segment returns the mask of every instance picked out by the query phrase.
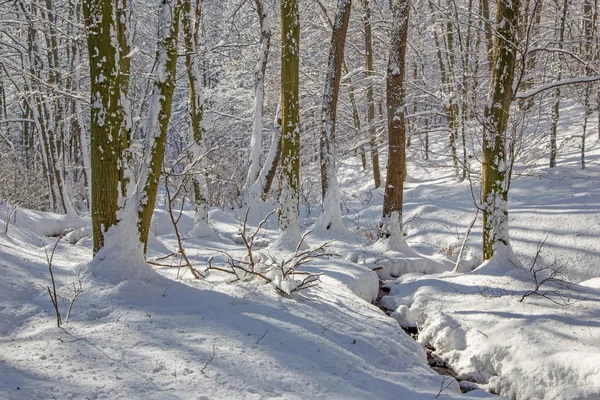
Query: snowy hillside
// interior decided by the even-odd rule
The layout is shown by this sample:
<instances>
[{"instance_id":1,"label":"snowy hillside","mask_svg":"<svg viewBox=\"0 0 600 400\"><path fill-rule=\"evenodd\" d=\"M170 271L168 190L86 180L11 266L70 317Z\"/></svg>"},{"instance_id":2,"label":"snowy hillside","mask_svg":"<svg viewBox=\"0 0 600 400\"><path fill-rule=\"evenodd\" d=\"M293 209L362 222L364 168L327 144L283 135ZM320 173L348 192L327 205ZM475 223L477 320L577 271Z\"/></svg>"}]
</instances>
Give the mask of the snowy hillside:
<instances>
[{"instance_id":1,"label":"snowy hillside","mask_svg":"<svg viewBox=\"0 0 600 400\"><path fill-rule=\"evenodd\" d=\"M444 156L425 162L419 153L411 155L405 198L405 230L410 248L394 250L373 242L381 207L382 193L370 189L369 174L360 171L360 159L349 159L340 165L345 222L351 233L326 236L307 235L307 248L315 248L332 239L325 251L333 255L312 259L301 270L321 274L319 285L285 296L260 279L231 283L232 275L211 271L197 281L183 268L145 267L138 279L118 281L100 265L92 265L88 222L27 210L17 210L6 235L0 235L0 334L0 399L84 398L217 399L237 398L252 399L384 399L481 398L494 397L479 388L517 399L600 399L600 290L599 275L600 255L595 244L600 236L600 146L593 141L587 169L582 172L567 151L554 171L542 166L543 160L514 177L509 206L513 252L480 265L480 221L471 231L459 272L452 272L467 227L475 215L469 182L457 183L442 167ZM247 255L239 234L246 210L210 210L210 221L214 236L185 240L186 255L199 271L211 265L226 266L226 254L241 260ZM166 210L155 211L149 255L154 261L177 248L178 242ZM59 329L47 289L51 287L47 259L63 228L79 228L58 243L52 261L63 320L75 293L70 318ZM285 257L266 248L277 236L276 218L271 216L256 239L255 257ZM428 368L425 346L454 369L465 393L461 393L457 382ZM258 204L251 207L247 231L252 231L275 206ZM390 291L380 302L392 319L371 303L378 295L379 279L374 269ZM192 214L185 213L177 224L183 237L193 227ZM306 229L318 215L318 208L312 205L312 213L301 220ZM554 279L537 287L532 273L536 270L538 283L555 270ZM135 266L125 263L114 266L126 276ZM415 342L400 326L419 332ZM534 265L538 245L544 241Z\"/></svg>"}]
</instances>

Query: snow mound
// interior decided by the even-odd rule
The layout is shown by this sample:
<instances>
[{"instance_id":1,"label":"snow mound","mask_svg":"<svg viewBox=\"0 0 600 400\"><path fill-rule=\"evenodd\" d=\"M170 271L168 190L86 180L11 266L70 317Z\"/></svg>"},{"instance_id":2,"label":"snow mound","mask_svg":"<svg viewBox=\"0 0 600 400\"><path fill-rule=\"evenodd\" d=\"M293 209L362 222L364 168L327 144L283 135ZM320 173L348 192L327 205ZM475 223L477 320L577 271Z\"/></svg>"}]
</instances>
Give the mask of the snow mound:
<instances>
[{"instance_id":1,"label":"snow mound","mask_svg":"<svg viewBox=\"0 0 600 400\"><path fill-rule=\"evenodd\" d=\"M468 274L445 273L436 275L412 274L389 283L390 295L383 298L381 304L393 311L392 315L403 327L419 327L419 342L434 347L437 355L446 360L461 377L483 384L490 390L512 399L543 399L556 400L600 398L600 367L597 361L600 355L597 344L600 337L600 290L578 285L548 283L541 287L540 295L533 294L523 299L523 295L535 288L532 274L515 263L510 247L498 250L497 255Z\"/></svg>"}]
</instances>

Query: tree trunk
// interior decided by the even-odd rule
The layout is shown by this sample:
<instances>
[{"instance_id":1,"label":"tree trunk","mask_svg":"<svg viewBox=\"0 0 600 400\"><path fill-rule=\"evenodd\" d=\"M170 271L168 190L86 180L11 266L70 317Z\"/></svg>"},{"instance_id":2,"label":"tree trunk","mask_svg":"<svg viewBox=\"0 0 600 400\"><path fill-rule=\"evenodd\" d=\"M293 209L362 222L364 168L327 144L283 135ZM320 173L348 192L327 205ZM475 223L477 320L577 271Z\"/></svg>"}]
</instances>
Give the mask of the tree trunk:
<instances>
[{"instance_id":1,"label":"tree trunk","mask_svg":"<svg viewBox=\"0 0 600 400\"><path fill-rule=\"evenodd\" d=\"M339 0L335 21L333 25L331 44L329 53L327 73L324 90L320 129L320 159L323 205L323 211L319 220L315 225L318 230L340 229L344 228L341 216L341 206L340 193L335 164L335 135L336 113L346 37L351 9L351 0Z\"/></svg>"},{"instance_id":2,"label":"tree trunk","mask_svg":"<svg viewBox=\"0 0 600 400\"><path fill-rule=\"evenodd\" d=\"M139 195L140 209L138 216L138 223L140 239L144 246L144 254L146 251L150 225L155 204L164 156L167 130L171 115L171 107L175 82L175 78L177 59L177 48L179 25L179 16L181 8L177 0L162 0L159 18L159 38L157 52L157 73L149 106L146 130L146 158L142 170L140 182L142 189Z\"/></svg>"},{"instance_id":3,"label":"tree trunk","mask_svg":"<svg viewBox=\"0 0 600 400\"><path fill-rule=\"evenodd\" d=\"M403 186L406 172L405 167L405 147L406 131L404 110L405 104L405 94L404 79L406 66L405 62L410 4L410 0L397 0L393 3L393 23L391 37L391 43L386 82L387 98L388 144L389 148L381 230L381 237L386 238L394 237L394 240L403 239L402 227Z\"/></svg>"},{"instance_id":4,"label":"tree trunk","mask_svg":"<svg viewBox=\"0 0 600 400\"><path fill-rule=\"evenodd\" d=\"M595 40L596 26L595 20L597 11L593 11L593 6L591 0L585 0L583 7L584 29L584 53L588 59L593 60L594 56L593 51L593 44ZM581 150L581 168L586 169L585 158L587 127L589 117L593 111L591 107L590 100L593 83L591 84L587 84L584 90L584 113L585 111L582 135ZM587 76L592 76L592 69L586 65L585 72Z\"/></svg>"},{"instance_id":5,"label":"tree trunk","mask_svg":"<svg viewBox=\"0 0 600 400\"><path fill-rule=\"evenodd\" d=\"M367 81L367 88L366 92L367 102L367 119L371 153L371 158L374 181L375 189L381 187L381 176L379 164L379 159L377 139L375 125L375 109L373 85L372 81L374 76L373 63L372 35L371 24L371 13L369 0L362 0L364 12L363 20L365 35L365 55L366 59L365 66L365 74Z\"/></svg>"},{"instance_id":6,"label":"tree trunk","mask_svg":"<svg viewBox=\"0 0 600 400\"><path fill-rule=\"evenodd\" d=\"M265 80L265 74L267 65L270 46L271 34L271 23L266 11L262 0L254 0L259 19L261 34L259 45L259 56L255 71L255 91L253 116L252 135L250 147L250 155L248 172L244 186L243 191L247 201L261 197L262 192L258 191L252 192L251 188L259 189L253 185L259 177L260 171L260 157L262 150L262 113L264 100Z\"/></svg>"},{"instance_id":7,"label":"tree trunk","mask_svg":"<svg viewBox=\"0 0 600 400\"><path fill-rule=\"evenodd\" d=\"M91 143L91 162L93 250L95 255L104 245L106 232L118 222L118 213L123 206L122 193L119 189L123 183L122 156L124 151L122 138L128 134L125 124L126 116L125 104L121 102L127 90L129 75L122 73L120 61L124 55L119 45L113 40L115 32L125 32L125 25L123 20L116 17L113 0L83 0L83 10L87 32L90 71L91 107L90 133Z\"/></svg>"},{"instance_id":8,"label":"tree trunk","mask_svg":"<svg viewBox=\"0 0 600 400\"><path fill-rule=\"evenodd\" d=\"M295 248L300 239L299 222L300 159L299 85L299 53L300 33L298 0L281 0L281 91L282 113L282 150L281 155L282 177L279 217L279 227L280 235L278 241L279 246L289 248Z\"/></svg>"},{"instance_id":9,"label":"tree trunk","mask_svg":"<svg viewBox=\"0 0 600 400\"><path fill-rule=\"evenodd\" d=\"M188 108L189 118L188 137L190 160L194 167L202 167L202 158L206 153L206 147L204 142L203 111L204 102L202 77L199 64L200 45L199 40L202 6L202 0L197 0L193 9L190 0L182 0L182 24L184 44L186 50L185 63L188 81ZM195 212L193 229L187 236L192 237L199 237L213 235L212 231L208 224L208 210L206 198L204 194L206 190L206 180L202 172L198 172L197 168L192 168Z\"/></svg>"},{"instance_id":10,"label":"tree trunk","mask_svg":"<svg viewBox=\"0 0 600 400\"><path fill-rule=\"evenodd\" d=\"M492 22L490 19L490 11L489 0L480 0L480 10L485 36L485 45L487 58L489 63L491 64L493 57L492 51L494 44L494 40L492 32Z\"/></svg>"},{"instance_id":11,"label":"tree trunk","mask_svg":"<svg viewBox=\"0 0 600 400\"><path fill-rule=\"evenodd\" d=\"M496 23L497 35L494 40L494 44L489 96L484 113L482 185L483 221L483 257L485 261L493 256L498 244L509 245L508 210L508 191L510 175L506 141L506 134L513 94L513 84L517 50L515 46L518 27L519 0L498 0L497 5L497 18Z\"/></svg>"},{"instance_id":12,"label":"tree trunk","mask_svg":"<svg viewBox=\"0 0 600 400\"><path fill-rule=\"evenodd\" d=\"M550 139L550 158L549 167L553 169L556 165L557 149L557 134L560 115L560 104L561 92L560 87L557 87L554 92L554 98L553 102ZM563 48L566 25L567 14L568 12L569 0L564 0L564 1L560 23L558 48ZM557 80L560 81L562 77L562 63L558 59L558 73Z\"/></svg>"}]
</instances>

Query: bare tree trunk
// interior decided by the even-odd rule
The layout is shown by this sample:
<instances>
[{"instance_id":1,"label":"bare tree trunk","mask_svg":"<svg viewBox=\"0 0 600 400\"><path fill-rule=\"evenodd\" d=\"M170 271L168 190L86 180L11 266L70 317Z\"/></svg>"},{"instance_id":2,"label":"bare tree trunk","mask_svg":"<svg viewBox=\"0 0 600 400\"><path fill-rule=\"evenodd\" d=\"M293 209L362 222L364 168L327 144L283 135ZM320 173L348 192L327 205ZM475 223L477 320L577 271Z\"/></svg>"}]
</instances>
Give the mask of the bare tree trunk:
<instances>
[{"instance_id":1,"label":"bare tree trunk","mask_svg":"<svg viewBox=\"0 0 600 400\"><path fill-rule=\"evenodd\" d=\"M381 186L381 176L379 164L379 159L377 139L375 125L375 112L374 95L372 77L374 76L373 63L372 35L371 28L371 13L369 0L362 0L364 12L363 18L365 35L365 47L366 67L365 75L367 79L367 89L366 93L367 101L367 115L368 129L370 141L372 169L373 170L374 184L376 189Z\"/></svg>"},{"instance_id":2,"label":"bare tree trunk","mask_svg":"<svg viewBox=\"0 0 600 400\"><path fill-rule=\"evenodd\" d=\"M344 49L351 8L351 0L338 0L338 9L333 27L323 99L320 130L320 154L321 176L323 203L323 211L319 220L316 224L316 229L320 230L339 229L344 229L341 214L341 203L339 186L335 164L335 134L336 112L344 53Z\"/></svg>"},{"instance_id":3,"label":"bare tree trunk","mask_svg":"<svg viewBox=\"0 0 600 400\"><path fill-rule=\"evenodd\" d=\"M281 88L282 116L282 150L281 155L282 177L279 218L279 228L280 234L277 245L286 248L296 247L300 239L299 222L300 161L300 152L299 89L299 53L300 33L298 0L281 0Z\"/></svg>"},{"instance_id":4,"label":"bare tree trunk","mask_svg":"<svg viewBox=\"0 0 600 400\"><path fill-rule=\"evenodd\" d=\"M554 100L553 102L550 139L550 158L549 167L553 169L556 165L557 149L557 134L560 115L560 102L561 92L560 87L557 87L554 92ZM569 0L564 0L564 1L560 23L558 48L563 48L566 26L566 22L568 10ZM557 80L560 81L562 77L562 64L559 59L558 64L558 75Z\"/></svg>"},{"instance_id":5,"label":"bare tree trunk","mask_svg":"<svg viewBox=\"0 0 600 400\"><path fill-rule=\"evenodd\" d=\"M125 32L125 24L123 20L116 17L113 0L83 0L83 11L85 18L90 66L90 86L92 95L91 122L90 120L92 200L93 251L95 255L104 245L106 232L118 222L118 213L123 207L122 187L123 183L123 136L129 135L125 123L127 114L122 101L128 88L129 75L122 73L120 61L124 55L120 46L111 39L116 32Z\"/></svg>"},{"instance_id":6,"label":"bare tree trunk","mask_svg":"<svg viewBox=\"0 0 600 400\"><path fill-rule=\"evenodd\" d=\"M486 261L493 256L498 244L509 246L508 208L508 196L510 173L507 146L507 127L513 95L513 84L517 50L515 46L518 28L519 0L498 0L497 5L497 17L496 24L497 34L494 41L494 45L489 98L484 111L483 158L482 176L483 234L483 257Z\"/></svg>"},{"instance_id":7,"label":"bare tree trunk","mask_svg":"<svg viewBox=\"0 0 600 400\"><path fill-rule=\"evenodd\" d=\"M446 100L448 112L448 127L450 131L450 142L453 159L453 163L455 171L455 177L460 180L460 169L457 148L458 135L460 118L459 111L459 107L456 84L457 83L455 70L456 60L454 46L454 41L453 24L449 20L446 25L446 43L448 63L447 99Z\"/></svg>"},{"instance_id":8,"label":"bare tree trunk","mask_svg":"<svg viewBox=\"0 0 600 400\"><path fill-rule=\"evenodd\" d=\"M494 45L493 41L492 28L492 22L490 19L490 11L489 0L480 0L480 15L483 21L483 25L485 36L485 45L488 62L491 64L493 57L492 50Z\"/></svg>"},{"instance_id":9,"label":"bare tree trunk","mask_svg":"<svg viewBox=\"0 0 600 400\"><path fill-rule=\"evenodd\" d=\"M281 100L278 105L278 106L274 123L274 129L270 146L270 148L259 176L255 184L262 186L262 195L263 199L266 199L275 177L277 169L279 165L281 156L282 136L281 115Z\"/></svg>"},{"instance_id":10,"label":"bare tree trunk","mask_svg":"<svg viewBox=\"0 0 600 400\"><path fill-rule=\"evenodd\" d=\"M177 60L177 48L179 25L179 16L181 9L178 0L162 0L159 18L159 38L157 52L157 73L149 106L146 130L146 159L142 168L140 182L142 189L139 195L140 206L138 227L141 241L144 245L144 253L146 252L149 230L159 184L164 156L167 130L171 115L171 107L175 82L175 76Z\"/></svg>"},{"instance_id":11,"label":"bare tree trunk","mask_svg":"<svg viewBox=\"0 0 600 400\"><path fill-rule=\"evenodd\" d=\"M265 74L267 65L270 46L271 32L271 23L269 18L266 13L262 0L254 0L259 19L261 34L259 45L259 56L255 71L255 91L252 136L250 147L250 156L248 172L244 186L243 191L247 201L257 198L262 194L260 191L250 192L250 188L260 189L253 185L259 177L260 171L260 157L262 150L262 114L264 98L264 90Z\"/></svg>"},{"instance_id":12,"label":"bare tree trunk","mask_svg":"<svg viewBox=\"0 0 600 400\"><path fill-rule=\"evenodd\" d=\"M591 60L594 56L592 50L595 39L596 27L595 18L597 11L593 11L593 6L591 0L585 0L583 7L584 29L584 54ZM585 158L588 117L593 113L590 103L593 83L586 85L584 93L584 119L582 135L581 150L581 168L586 169ZM585 72L588 76L592 75L592 69L586 66Z\"/></svg>"},{"instance_id":13,"label":"bare tree trunk","mask_svg":"<svg viewBox=\"0 0 600 400\"><path fill-rule=\"evenodd\" d=\"M358 137L362 140L360 116L357 104L356 99L353 82L351 78L347 78L344 80L348 86L348 93L352 111L354 127L356 131ZM362 169L366 171L366 157L364 145L360 145L358 149L360 153ZM347 65L344 61L343 66L343 73L348 74L349 70Z\"/></svg>"},{"instance_id":14,"label":"bare tree trunk","mask_svg":"<svg viewBox=\"0 0 600 400\"><path fill-rule=\"evenodd\" d=\"M199 64L200 50L200 30L202 6L202 0L196 0L194 7L192 8L191 0L182 0L182 24L184 43L186 50L185 63L188 81L189 117L188 140L190 161L194 164L192 170L193 178L194 200L195 211L193 228L187 236L192 237L199 237L212 235L213 233L208 223L208 210L206 197L204 194L207 188L205 176L196 169L203 166L202 158L206 153L206 147L204 142L203 111L204 104L203 91L203 82Z\"/></svg>"},{"instance_id":15,"label":"bare tree trunk","mask_svg":"<svg viewBox=\"0 0 600 400\"><path fill-rule=\"evenodd\" d=\"M393 3L393 22L391 36L391 43L386 82L387 98L388 142L389 149L386 178L381 231L382 238L392 238L398 240L403 240L402 229L403 185L406 172L405 167L405 147L406 131L404 110L405 104L405 92L404 81L406 65L406 53L410 0L397 0Z\"/></svg>"}]
</instances>

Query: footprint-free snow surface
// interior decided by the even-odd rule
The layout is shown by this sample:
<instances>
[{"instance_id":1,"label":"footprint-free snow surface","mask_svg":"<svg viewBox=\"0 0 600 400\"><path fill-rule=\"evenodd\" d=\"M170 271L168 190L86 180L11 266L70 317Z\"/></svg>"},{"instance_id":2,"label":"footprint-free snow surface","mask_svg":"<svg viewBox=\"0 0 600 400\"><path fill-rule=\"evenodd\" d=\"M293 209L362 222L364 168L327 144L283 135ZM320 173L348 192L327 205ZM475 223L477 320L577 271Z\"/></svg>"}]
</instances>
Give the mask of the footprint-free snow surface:
<instances>
[{"instance_id":1,"label":"footprint-free snow surface","mask_svg":"<svg viewBox=\"0 0 600 400\"><path fill-rule=\"evenodd\" d=\"M481 220L476 221L457 272L452 272L467 228L475 215L474 196L468 182L457 182L450 172L451 160L433 153L427 162L412 145L405 194L404 229L407 243L374 242L381 209L382 191L372 189L369 171L362 171L358 159L344 159L339 165L345 223L350 231L307 236L306 248L316 247L332 239L325 252L332 254L313 259L301 268L305 271L322 274L318 285L286 297L259 278L231 283L232 275L212 271L196 281L186 269L150 267L129 256L127 238L109 245L105 261L91 263L89 221L20 209L0 239L0 399L369 399L496 398L489 391L513 399L600 399L600 149L590 136L586 171L579 170L577 148L563 145L557 169L546 169L544 160L532 161L514 171L510 202L511 248L500 249L493 260L481 264ZM211 256L213 266L227 266L225 253L241 260L246 254L238 233L246 210L210 212L211 235L185 241L186 255L199 270L205 269ZM167 212L156 209L148 255L155 261L179 246ZM76 228L56 245L52 261L64 324L59 329L47 289L50 285L47 257L64 228ZM472 391L461 394L457 380L436 374L427 364L425 346L433 348L436 356L447 361ZM267 249L277 236L276 216L272 216L255 242L256 255L278 259L284 255ZM251 232L274 205L253 205L247 222ZM307 231L318 216L318 206L302 206L302 229ZM377 297L380 278L391 292L379 302L389 315L370 303ZM178 224L183 237L193 226L192 212L185 212ZM417 342L404 333L401 326L418 331ZM561 127L565 135L576 135L577 125ZM81 290L66 321L69 301ZM444 143L444 139L431 136L431 143Z\"/></svg>"}]
</instances>

